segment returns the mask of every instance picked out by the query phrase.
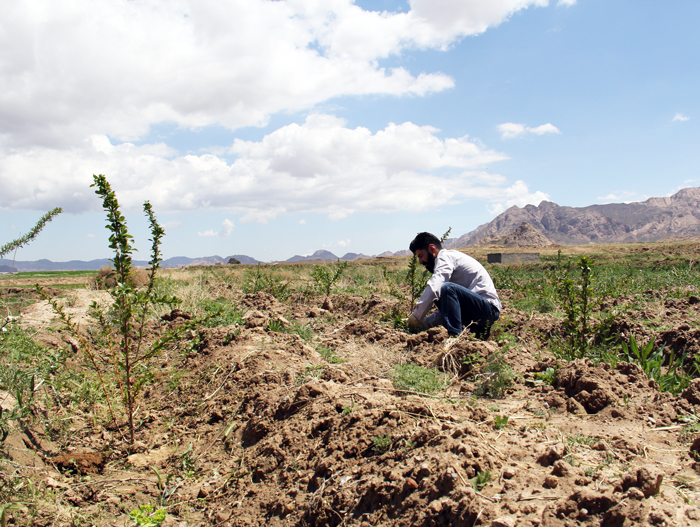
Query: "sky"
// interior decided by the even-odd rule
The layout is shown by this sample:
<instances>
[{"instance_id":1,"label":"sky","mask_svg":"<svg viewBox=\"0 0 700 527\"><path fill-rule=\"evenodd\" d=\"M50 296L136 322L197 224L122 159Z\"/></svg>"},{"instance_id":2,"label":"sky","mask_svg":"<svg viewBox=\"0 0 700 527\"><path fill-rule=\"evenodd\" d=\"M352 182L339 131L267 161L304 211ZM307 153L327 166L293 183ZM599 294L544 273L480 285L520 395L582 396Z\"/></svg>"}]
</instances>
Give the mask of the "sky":
<instances>
[{"instance_id":1,"label":"sky","mask_svg":"<svg viewBox=\"0 0 700 527\"><path fill-rule=\"evenodd\" d=\"M512 206L537 205L543 200L574 207L668 196L685 187L700 186L700 31L700 1L684 0L337 0L24 0L5 4L0 22L0 246L26 233L45 212L59 206L64 209L32 243L17 251L16 260L87 260L111 257L102 202L91 187L94 174L104 174L116 193L136 248L135 259L149 259L150 235L142 204L149 200L164 232L163 257L243 254L268 262L325 249L339 256L350 252L370 255L405 249L417 232L466 234Z\"/></svg>"}]
</instances>

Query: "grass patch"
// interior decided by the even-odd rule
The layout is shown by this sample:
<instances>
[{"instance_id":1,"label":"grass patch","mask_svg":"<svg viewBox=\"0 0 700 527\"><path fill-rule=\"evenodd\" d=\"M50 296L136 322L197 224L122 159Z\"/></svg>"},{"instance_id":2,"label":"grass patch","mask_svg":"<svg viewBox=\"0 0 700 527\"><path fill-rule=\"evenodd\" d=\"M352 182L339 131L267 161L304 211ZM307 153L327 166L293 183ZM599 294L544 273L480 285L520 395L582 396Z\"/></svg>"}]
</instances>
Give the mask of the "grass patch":
<instances>
[{"instance_id":1,"label":"grass patch","mask_svg":"<svg viewBox=\"0 0 700 527\"><path fill-rule=\"evenodd\" d=\"M394 366L389 372L389 377L392 379L394 387L399 390L412 391L431 395L446 387L447 383L445 374L436 369L427 369L412 363L407 363Z\"/></svg>"}]
</instances>

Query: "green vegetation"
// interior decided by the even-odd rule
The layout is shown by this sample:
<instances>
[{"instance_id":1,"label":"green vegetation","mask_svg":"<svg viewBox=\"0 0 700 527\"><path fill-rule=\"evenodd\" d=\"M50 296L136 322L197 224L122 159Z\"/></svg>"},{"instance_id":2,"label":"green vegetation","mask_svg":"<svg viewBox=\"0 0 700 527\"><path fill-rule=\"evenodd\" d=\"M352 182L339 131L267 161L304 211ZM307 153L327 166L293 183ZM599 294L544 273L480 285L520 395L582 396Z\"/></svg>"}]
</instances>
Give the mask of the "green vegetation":
<instances>
[{"instance_id":1,"label":"green vegetation","mask_svg":"<svg viewBox=\"0 0 700 527\"><path fill-rule=\"evenodd\" d=\"M501 352L491 354L488 358L482 370L482 374L483 378L477 387L475 393L478 395L486 395L490 397L497 398L502 397L513 384L515 377L512 369L506 362Z\"/></svg>"},{"instance_id":2,"label":"green vegetation","mask_svg":"<svg viewBox=\"0 0 700 527\"><path fill-rule=\"evenodd\" d=\"M390 435L386 434L371 438L373 443L372 450L378 454L381 455L387 452L391 449L392 443Z\"/></svg>"},{"instance_id":3,"label":"green vegetation","mask_svg":"<svg viewBox=\"0 0 700 527\"><path fill-rule=\"evenodd\" d=\"M58 207L50 211L40 218L33 228L26 234L0 247L0 258L1 258L13 251L24 246L37 237L46 225L49 222L56 216L62 212L62 208Z\"/></svg>"},{"instance_id":4,"label":"green vegetation","mask_svg":"<svg viewBox=\"0 0 700 527\"><path fill-rule=\"evenodd\" d=\"M311 274L315 282L318 291L328 297L331 293L333 287L337 284L348 267L349 263L347 260L341 263L339 259L334 265L315 265Z\"/></svg>"},{"instance_id":5,"label":"green vegetation","mask_svg":"<svg viewBox=\"0 0 700 527\"><path fill-rule=\"evenodd\" d=\"M151 505L142 505L137 509L130 511L130 517L136 526L141 527L156 527L160 525L165 521L166 515L166 511L163 509L156 509Z\"/></svg>"},{"instance_id":6,"label":"green vegetation","mask_svg":"<svg viewBox=\"0 0 700 527\"><path fill-rule=\"evenodd\" d=\"M149 220L152 238L150 268L147 287L139 289L132 285L129 279L132 272L132 237L128 232L125 219L121 213L116 195L103 175L95 176L93 187L97 187L96 193L102 198L108 221L107 228L111 233L109 246L114 252L113 261L117 285L108 289L113 301L112 307L106 311L97 303L93 303L91 313L100 326L99 341L106 348L102 353L111 366L108 371L104 369L95 351L59 303L47 295L39 288L72 335L81 342L83 350L98 376L106 398L109 404L111 386L105 379L105 375L112 374L114 383L118 386L120 397L127 415L130 445L134 443L134 415L138 394L147 382L153 378L148 363L161 352L167 341L175 337L170 333L148 344L144 341L147 318L156 306L173 305L179 303L176 298L168 296L157 296L155 289L155 279L160 260L160 244L165 232L158 224L149 201L144 203L144 210ZM116 424L117 418L110 403L110 412Z\"/></svg>"},{"instance_id":7,"label":"green vegetation","mask_svg":"<svg viewBox=\"0 0 700 527\"><path fill-rule=\"evenodd\" d=\"M492 473L488 470L482 471L477 472L476 477L471 480L472 486L476 491L480 491L490 482L492 478Z\"/></svg>"},{"instance_id":8,"label":"green vegetation","mask_svg":"<svg viewBox=\"0 0 700 527\"><path fill-rule=\"evenodd\" d=\"M434 369L427 369L412 363L406 363L394 366L388 375L392 378L394 387L399 390L412 391L431 395L446 387L446 375L438 370Z\"/></svg>"}]
</instances>

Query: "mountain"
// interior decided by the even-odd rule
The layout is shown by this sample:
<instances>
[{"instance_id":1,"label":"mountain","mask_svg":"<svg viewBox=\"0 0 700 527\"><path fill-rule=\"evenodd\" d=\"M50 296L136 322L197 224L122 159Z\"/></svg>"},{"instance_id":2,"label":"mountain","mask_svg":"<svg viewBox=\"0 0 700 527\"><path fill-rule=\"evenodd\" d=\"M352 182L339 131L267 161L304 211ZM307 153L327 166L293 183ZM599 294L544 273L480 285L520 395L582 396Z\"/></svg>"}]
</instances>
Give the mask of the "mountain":
<instances>
[{"instance_id":1,"label":"mountain","mask_svg":"<svg viewBox=\"0 0 700 527\"><path fill-rule=\"evenodd\" d=\"M483 246L488 245L499 245L509 248L532 247L545 247L553 244L553 242L543 234L528 223L523 222L511 233L504 235L497 235L487 236L479 240L475 245Z\"/></svg>"},{"instance_id":2,"label":"mountain","mask_svg":"<svg viewBox=\"0 0 700 527\"><path fill-rule=\"evenodd\" d=\"M325 250L318 250L312 254L313 255L305 256L296 255L286 260L288 262L295 262L313 260L338 260L337 256L330 252Z\"/></svg>"},{"instance_id":3,"label":"mountain","mask_svg":"<svg viewBox=\"0 0 700 527\"><path fill-rule=\"evenodd\" d=\"M489 236L504 236L516 230L524 221L552 241L564 245L599 243L641 242L654 241L671 237L700 236L700 188L686 188L667 198L651 198L643 202L606 204L583 207L560 206L544 200L539 206L527 205L522 208L513 206L488 223L458 238L449 239L445 245L449 247L464 247L472 245Z\"/></svg>"},{"instance_id":4,"label":"mountain","mask_svg":"<svg viewBox=\"0 0 700 527\"><path fill-rule=\"evenodd\" d=\"M14 270L26 272L33 271L55 271L78 270L98 270L104 266L111 266L111 261L105 258L88 261L73 260L66 262L54 262L50 260L43 259L36 261L14 261ZM238 259L241 263L248 264L260 263L258 261L250 257L243 255L236 255L223 258L216 256L201 258L175 257L164 260L160 264L162 268L175 267L181 267L191 265L215 265L219 263L226 264L231 257ZM9 272L13 262L9 259L0 259L0 272ZM144 260L133 260L132 264L136 267L148 267L148 262Z\"/></svg>"},{"instance_id":5,"label":"mountain","mask_svg":"<svg viewBox=\"0 0 700 527\"><path fill-rule=\"evenodd\" d=\"M340 257L341 262L342 261L354 261L360 259L369 259L373 257L360 253L346 253L344 256Z\"/></svg>"}]
</instances>

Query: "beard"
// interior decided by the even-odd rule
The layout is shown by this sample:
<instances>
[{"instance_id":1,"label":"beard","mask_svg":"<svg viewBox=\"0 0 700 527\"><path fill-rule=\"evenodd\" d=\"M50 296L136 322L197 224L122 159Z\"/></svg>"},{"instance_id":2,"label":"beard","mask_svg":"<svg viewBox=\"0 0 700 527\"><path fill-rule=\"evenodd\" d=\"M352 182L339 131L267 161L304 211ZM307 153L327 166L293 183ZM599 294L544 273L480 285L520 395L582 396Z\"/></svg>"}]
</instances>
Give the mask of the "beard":
<instances>
[{"instance_id":1,"label":"beard","mask_svg":"<svg viewBox=\"0 0 700 527\"><path fill-rule=\"evenodd\" d=\"M424 264L424 266L431 274L434 273L435 265L435 256L434 256L430 253L429 252L427 256L427 260Z\"/></svg>"}]
</instances>

